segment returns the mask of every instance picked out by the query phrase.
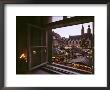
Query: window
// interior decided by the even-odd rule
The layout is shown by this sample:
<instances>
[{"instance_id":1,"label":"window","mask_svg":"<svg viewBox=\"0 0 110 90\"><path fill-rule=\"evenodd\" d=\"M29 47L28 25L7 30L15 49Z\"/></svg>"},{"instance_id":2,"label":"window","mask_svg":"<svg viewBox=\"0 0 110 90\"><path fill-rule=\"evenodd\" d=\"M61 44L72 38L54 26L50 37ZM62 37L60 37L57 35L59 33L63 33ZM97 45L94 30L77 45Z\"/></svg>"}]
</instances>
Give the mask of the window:
<instances>
[{"instance_id":1,"label":"window","mask_svg":"<svg viewBox=\"0 0 110 90\"><path fill-rule=\"evenodd\" d=\"M61 65L74 68L80 69L90 72L92 72L92 68L91 67L95 65L93 65L94 57L93 55L91 58L91 54L90 56L89 51L91 51L93 47L88 50L87 44L85 39L83 42L83 45L81 45L82 43L81 44L82 40L82 36L84 38L90 37L93 38L93 22L91 22L87 23L74 25L68 25L64 27L63 26L58 28L52 29L56 34L53 34L57 37L58 35L60 38L57 38L57 41L61 44L56 46L55 44L52 44L54 49L52 49L53 51L51 52L56 53L51 56L56 58L52 58L52 63L55 64ZM90 26L91 31L90 34L88 32L87 34L88 26L89 24ZM81 34L82 26L83 24L84 29L84 33L83 35ZM66 42L62 39L62 38L66 38L67 40ZM74 16L67 16L69 18ZM76 40L74 41L73 42L72 44L71 41L73 40ZM64 45L61 47L62 46L59 45ZM86 69L89 68L91 69ZM65 43L67 42L69 43ZM63 49L61 49L62 47ZM74 43L75 42L77 43Z\"/></svg>"}]
</instances>

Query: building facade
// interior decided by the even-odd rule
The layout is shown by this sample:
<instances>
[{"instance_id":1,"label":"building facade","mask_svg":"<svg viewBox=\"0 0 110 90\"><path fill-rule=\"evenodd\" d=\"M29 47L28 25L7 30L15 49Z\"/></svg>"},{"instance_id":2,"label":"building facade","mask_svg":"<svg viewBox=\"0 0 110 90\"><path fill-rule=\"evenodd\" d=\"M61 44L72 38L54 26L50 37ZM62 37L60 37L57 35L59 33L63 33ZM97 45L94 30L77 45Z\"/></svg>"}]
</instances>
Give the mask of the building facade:
<instances>
[{"instance_id":1,"label":"building facade","mask_svg":"<svg viewBox=\"0 0 110 90\"><path fill-rule=\"evenodd\" d=\"M91 32L90 25L88 25L87 33L84 32L84 28L82 24L81 35L69 36L69 38L62 37L58 34L54 32L53 33L53 46L64 46L73 47L73 46L78 48L87 49L92 49L94 44L93 35Z\"/></svg>"}]
</instances>

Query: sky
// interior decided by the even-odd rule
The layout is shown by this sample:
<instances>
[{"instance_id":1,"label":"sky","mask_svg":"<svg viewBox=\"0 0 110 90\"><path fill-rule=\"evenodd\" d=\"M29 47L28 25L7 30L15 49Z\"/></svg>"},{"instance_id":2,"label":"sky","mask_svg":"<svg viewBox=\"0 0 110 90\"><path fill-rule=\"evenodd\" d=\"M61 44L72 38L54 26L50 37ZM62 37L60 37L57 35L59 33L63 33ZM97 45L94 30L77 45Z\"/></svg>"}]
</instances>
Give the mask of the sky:
<instances>
[{"instance_id":1,"label":"sky","mask_svg":"<svg viewBox=\"0 0 110 90\"><path fill-rule=\"evenodd\" d=\"M69 34L70 36L81 35L82 24L77 24L79 25L76 25L64 27L53 29L51 30L54 31L56 33L57 33L62 37L69 38ZM87 33L88 25L90 25L91 31L93 34L93 29L92 22L88 23L85 23L83 24L84 28L84 33ZM57 17L53 17L52 20L53 22L56 21L64 19L60 16L55 16Z\"/></svg>"}]
</instances>

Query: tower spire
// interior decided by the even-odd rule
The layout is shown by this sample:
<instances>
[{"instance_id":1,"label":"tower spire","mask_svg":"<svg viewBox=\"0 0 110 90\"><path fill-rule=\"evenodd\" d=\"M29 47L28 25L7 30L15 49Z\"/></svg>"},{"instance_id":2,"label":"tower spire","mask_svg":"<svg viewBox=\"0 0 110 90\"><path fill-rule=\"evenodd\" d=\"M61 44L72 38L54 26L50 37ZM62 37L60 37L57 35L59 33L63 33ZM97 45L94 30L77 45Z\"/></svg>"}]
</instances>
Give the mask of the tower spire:
<instances>
[{"instance_id":1,"label":"tower spire","mask_svg":"<svg viewBox=\"0 0 110 90\"><path fill-rule=\"evenodd\" d=\"M81 35L85 34L84 33L84 28L82 24Z\"/></svg>"},{"instance_id":2,"label":"tower spire","mask_svg":"<svg viewBox=\"0 0 110 90\"><path fill-rule=\"evenodd\" d=\"M90 25L88 25L87 33L90 34L91 34L91 32Z\"/></svg>"}]
</instances>

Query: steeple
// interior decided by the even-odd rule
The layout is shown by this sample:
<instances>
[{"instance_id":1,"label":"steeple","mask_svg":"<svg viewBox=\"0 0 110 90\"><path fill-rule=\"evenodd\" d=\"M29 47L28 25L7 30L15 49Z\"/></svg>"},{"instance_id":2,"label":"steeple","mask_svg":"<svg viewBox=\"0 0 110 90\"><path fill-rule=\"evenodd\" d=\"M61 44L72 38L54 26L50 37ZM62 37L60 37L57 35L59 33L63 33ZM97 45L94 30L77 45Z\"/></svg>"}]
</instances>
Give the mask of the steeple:
<instances>
[{"instance_id":1,"label":"steeple","mask_svg":"<svg viewBox=\"0 0 110 90\"><path fill-rule=\"evenodd\" d=\"M88 25L87 33L90 34L91 34L91 32L90 25Z\"/></svg>"},{"instance_id":2,"label":"steeple","mask_svg":"<svg viewBox=\"0 0 110 90\"><path fill-rule=\"evenodd\" d=\"M84 28L82 24L81 35L85 34L84 33Z\"/></svg>"}]
</instances>

